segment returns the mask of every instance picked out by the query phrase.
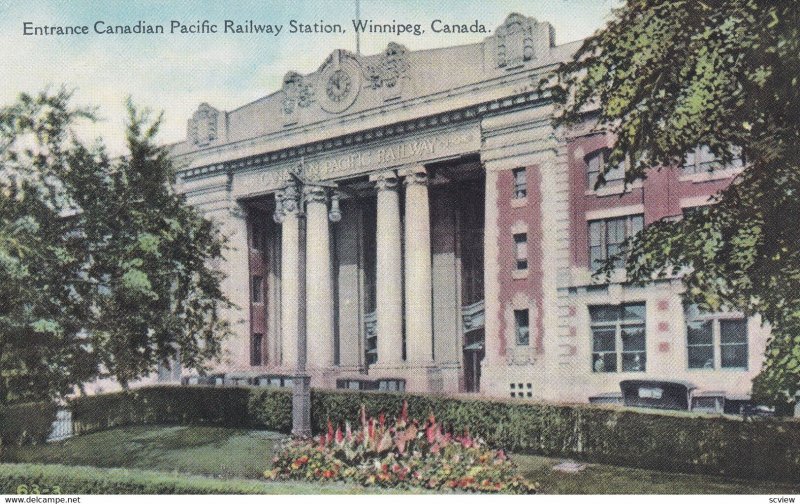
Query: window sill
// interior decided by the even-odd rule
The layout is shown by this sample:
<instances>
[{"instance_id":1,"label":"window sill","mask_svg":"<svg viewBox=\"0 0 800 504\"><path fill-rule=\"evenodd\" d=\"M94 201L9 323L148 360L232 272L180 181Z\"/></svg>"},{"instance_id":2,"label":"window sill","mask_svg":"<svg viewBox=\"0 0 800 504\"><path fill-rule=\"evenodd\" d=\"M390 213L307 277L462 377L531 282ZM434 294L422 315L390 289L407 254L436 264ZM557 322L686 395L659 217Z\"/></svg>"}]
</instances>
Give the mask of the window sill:
<instances>
[{"instance_id":1,"label":"window sill","mask_svg":"<svg viewBox=\"0 0 800 504\"><path fill-rule=\"evenodd\" d=\"M643 188L643 181L637 180L626 186L622 183L616 184L609 186L602 187L596 190L592 189L588 189L583 193L587 196L594 196L601 197L624 194L630 192L635 189Z\"/></svg>"},{"instance_id":2,"label":"window sill","mask_svg":"<svg viewBox=\"0 0 800 504\"><path fill-rule=\"evenodd\" d=\"M512 198L511 203L511 207L514 208L519 208L527 206L527 197L523 198Z\"/></svg>"},{"instance_id":3,"label":"window sill","mask_svg":"<svg viewBox=\"0 0 800 504\"><path fill-rule=\"evenodd\" d=\"M726 179L732 178L742 172L744 168L737 168L733 169L724 169L691 174L684 174L680 175L678 180L681 182L702 183Z\"/></svg>"},{"instance_id":4,"label":"window sill","mask_svg":"<svg viewBox=\"0 0 800 504\"><path fill-rule=\"evenodd\" d=\"M516 280L528 278L528 269L523 269L525 270L512 270L512 279Z\"/></svg>"}]
</instances>

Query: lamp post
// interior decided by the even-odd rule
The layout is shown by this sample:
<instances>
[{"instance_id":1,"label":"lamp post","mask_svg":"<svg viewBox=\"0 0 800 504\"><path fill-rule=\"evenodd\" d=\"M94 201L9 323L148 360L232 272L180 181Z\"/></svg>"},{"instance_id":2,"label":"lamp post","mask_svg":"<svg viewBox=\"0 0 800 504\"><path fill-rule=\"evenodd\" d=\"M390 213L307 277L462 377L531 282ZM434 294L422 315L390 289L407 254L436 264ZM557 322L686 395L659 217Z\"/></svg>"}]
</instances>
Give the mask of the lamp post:
<instances>
[{"instance_id":1,"label":"lamp post","mask_svg":"<svg viewBox=\"0 0 800 504\"><path fill-rule=\"evenodd\" d=\"M307 355L307 339L306 258L307 243L306 236L305 201L306 186L314 186L328 188L332 190L336 188L336 184L330 183L308 181L300 174L292 171L290 185L296 193L299 199L299 210L297 214L299 231L298 236L298 272L296 280L298 284L297 337L296 362L292 382L293 386L292 403L292 436L300 438L307 438L311 436L310 386L311 378L306 369ZM341 220L341 213L339 209L339 195L334 192L331 196L331 205L327 218L334 223ZM283 222L282 201L277 198L274 219L277 223ZM302 159L299 169L301 174L304 167Z\"/></svg>"}]
</instances>

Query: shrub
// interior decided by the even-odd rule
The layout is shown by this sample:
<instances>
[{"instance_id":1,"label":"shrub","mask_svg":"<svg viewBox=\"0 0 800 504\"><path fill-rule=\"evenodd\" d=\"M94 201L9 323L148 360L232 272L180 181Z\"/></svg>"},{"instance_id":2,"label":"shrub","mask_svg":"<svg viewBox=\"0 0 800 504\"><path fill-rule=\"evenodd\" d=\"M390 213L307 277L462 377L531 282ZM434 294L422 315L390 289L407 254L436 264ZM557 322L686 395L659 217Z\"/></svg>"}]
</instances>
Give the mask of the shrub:
<instances>
[{"instance_id":1,"label":"shrub","mask_svg":"<svg viewBox=\"0 0 800 504\"><path fill-rule=\"evenodd\" d=\"M117 426L135 424L205 424L232 427L246 427L251 425L251 417L248 412L250 389L238 387L215 388L202 386L192 387L166 386L152 386L115 393L75 398L70 401L76 435Z\"/></svg>"},{"instance_id":2,"label":"shrub","mask_svg":"<svg viewBox=\"0 0 800 504\"><path fill-rule=\"evenodd\" d=\"M60 494L209 494L260 494L267 493L271 490L268 485L252 481L232 480L219 480L197 477L170 475L156 472L121 469L103 469L88 467L70 467L59 465L18 464L0 464L0 494L34 493L38 492Z\"/></svg>"},{"instance_id":3,"label":"shrub","mask_svg":"<svg viewBox=\"0 0 800 504\"><path fill-rule=\"evenodd\" d=\"M361 404L365 405L367 414L376 418L381 411L397 411L407 398L410 417L425 418L431 410L447 431L453 432L455 427L467 429L490 444L513 452L572 457L589 461L652 469L711 474L767 480L797 481L800 473L800 423L796 420L764 419L745 421L739 418L672 412L659 412L586 405L561 405L523 401L454 398L426 395L313 389L311 393L313 430L318 433L326 431L328 418L335 424L359 425L358 412ZM262 428L288 433L291 429L291 391L287 389L189 386L160 386L137 389L136 395L112 394L82 398L73 401L75 422L80 433L126 423L205 423L214 425Z\"/></svg>"},{"instance_id":4,"label":"shrub","mask_svg":"<svg viewBox=\"0 0 800 504\"><path fill-rule=\"evenodd\" d=\"M36 444L45 442L52 431L52 426L58 408L56 404L49 402L37 402L33 403L24 403L7 406L0 406L0 457L4 446L19 446L27 444Z\"/></svg>"},{"instance_id":5,"label":"shrub","mask_svg":"<svg viewBox=\"0 0 800 504\"><path fill-rule=\"evenodd\" d=\"M405 401L401 413L392 426L387 425L383 413L377 418L367 418L365 408L361 408L360 429L351 433L350 423L346 422L344 432L339 425L335 430L329 421L326 433L319 435L319 440L297 440L290 442L274 460L274 467L264 474L273 479L303 479L315 481L351 481L366 486L397 487L401 488L420 487L434 490L457 489L468 491L516 493L534 493L536 486L517 475L515 467L502 450L489 450L480 438L472 438L467 431L460 435L444 432L444 428L432 413L422 427L417 420L409 421Z\"/></svg>"}]
</instances>

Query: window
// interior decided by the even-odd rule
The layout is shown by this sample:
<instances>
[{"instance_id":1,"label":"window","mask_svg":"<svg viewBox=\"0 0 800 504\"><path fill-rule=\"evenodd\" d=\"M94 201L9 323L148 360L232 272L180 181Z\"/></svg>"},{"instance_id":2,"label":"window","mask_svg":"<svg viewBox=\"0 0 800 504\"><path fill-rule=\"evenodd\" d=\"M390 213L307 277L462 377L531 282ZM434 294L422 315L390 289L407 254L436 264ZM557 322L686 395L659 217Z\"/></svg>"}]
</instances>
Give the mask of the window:
<instances>
[{"instance_id":1,"label":"window","mask_svg":"<svg viewBox=\"0 0 800 504\"><path fill-rule=\"evenodd\" d=\"M253 303L261 303L263 299L263 278L260 276L252 276L252 289L251 298Z\"/></svg>"},{"instance_id":2,"label":"window","mask_svg":"<svg viewBox=\"0 0 800 504\"><path fill-rule=\"evenodd\" d=\"M527 194L527 173L526 168L518 168L513 170L513 178L514 184L513 188L514 190L513 195L514 199L519 199L526 198Z\"/></svg>"},{"instance_id":3,"label":"window","mask_svg":"<svg viewBox=\"0 0 800 504\"><path fill-rule=\"evenodd\" d=\"M729 314L708 314L699 312L694 305L687 309L687 346L688 368L693 369L739 369L746 370L748 366L748 346L747 323L746 319L733 317Z\"/></svg>"},{"instance_id":4,"label":"window","mask_svg":"<svg viewBox=\"0 0 800 504\"><path fill-rule=\"evenodd\" d=\"M592 335L592 372L616 372L620 371L627 372L642 372L646 371L645 320L645 303L633 304L590 306L591 331Z\"/></svg>"},{"instance_id":5,"label":"window","mask_svg":"<svg viewBox=\"0 0 800 504\"><path fill-rule=\"evenodd\" d=\"M524 270L528 268L527 236L526 232L525 233L514 234L515 254L515 269L520 270Z\"/></svg>"},{"instance_id":6,"label":"window","mask_svg":"<svg viewBox=\"0 0 800 504\"><path fill-rule=\"evenodd\" d=\"M608 158L610 151L607 149L600 149L586 156L587 170L587 182L588 188L593 190L597 184L600 174L608 163ZM613 185L622 183L625 175L625 162L623 161L612 167L609 167L604 175L605 185Z\"/></svg>"},{"instance_id":7,"label":"window","mask_svg":"<svg viewBox=\"0 0 800 504\"><path fill-rule=\"evenodd\" d=\"M708 146L702 145L686 154L682 168L682 174L697 174L727 168L742 168L744 161L740 149L733 149L734 158L729 165L724 166L711 151Z\"/></svg>"},{"instance_id":8,"label":"window","mask_svg":"<svg viewBox=\"0 0 800 504\"><path fill-rule=\"evenodd\" d=\"M529 345L529 314L528 310L514 310L515 326L516 340L516 344L520 346L525 346Z\"/></svg>"},{"instance_id":9,"label":"window","mask_svg":"<svg viewBox=\"0 0 800 504\"><path fill-rule=\"evenodd\" d=\"M259 333L251 334L251 349L250 366L261 366L263 362L263 335Z\"/></svg>"},{"instance_id":10,"label":"window","mask_svg":"<svg viewBox=\"0 0 800 504\"><path fill-rule=\"evenodd\" d=\"M251 248L258 251L264 251L265 235L265 231L262 223L255 220L252 220L250 228L250 244Z\"/></svg>"},{"instance_id":11,"label":"window","mask_svg":"<svg viewBox=\"0 0 800 504\"><path fill-rule=\"evenodd\" d=\"M595 270L602 266L603 262L621 251L622 243L643 229L643 214L589 221L589 249L590 269ZM615 267L624 267L624 258L620 257L615 260Z\"/></svg>"}]
</instances>

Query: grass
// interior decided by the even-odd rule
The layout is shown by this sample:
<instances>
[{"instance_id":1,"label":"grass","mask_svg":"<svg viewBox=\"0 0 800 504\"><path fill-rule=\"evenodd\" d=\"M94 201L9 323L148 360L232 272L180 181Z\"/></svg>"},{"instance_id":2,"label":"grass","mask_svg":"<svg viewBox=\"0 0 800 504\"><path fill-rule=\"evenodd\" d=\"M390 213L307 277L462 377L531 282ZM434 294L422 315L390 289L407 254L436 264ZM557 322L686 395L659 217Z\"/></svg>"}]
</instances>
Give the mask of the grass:
<instances>
[{"instance_id":1,"label":"grass","mask_svg":"<svg viewBox=\"0 0 800 504\"><path fill-rule=\"evenodd\" d=\"M540 492L548 494L775 494L800 494L800 483L796 484L731 479L714 476L693 474L679 474L675 473L598 464L587 464L586 468L576 473L569 473L553 470L553 467L565 460L529 455L514 455L512 458L524 476L540 483Z\"/></svg>"},{"instance_id":2,"label":"grass","mask_svg":"<svg viewBox=\"0 0 800 504\"><path fill-rule=\"evenodd\" d=\"M308 483L272 483L259 481L265 469L269 468L272 455L283 435L265 432L204 426L135 426L118 428L73 438L57 443L19 448L9 451L8 460L19 463L125 468L135 474L144 470L157 472L161 475L179 475L241 481L246 480L264 486L263 493L374 493L376 490L344 485L320 485ZM524 455L513 455L524 476L540 483L540 492L550 494L770 494L800 494L800 483L794 485L771 482L736 480L713 476L680 474L591 463L579 473L566 473L552 470L561 459Z\"/></svg>"},{"instance_id":3,"label":"grass","mask_svg":"<svg viewBox=\"0 0 800 504\"><path fill-rule=\"evenodd\" d=\"M203 426L135 426L113 429L83 436L79 436L57 443L19 448L10 451L8 459L15 462L104 467L120 467L202 475L220 478L237 478L256 479L261 477L270 464L276 442L285 436L273 433Z\"/></svg>"}]
</instances>

